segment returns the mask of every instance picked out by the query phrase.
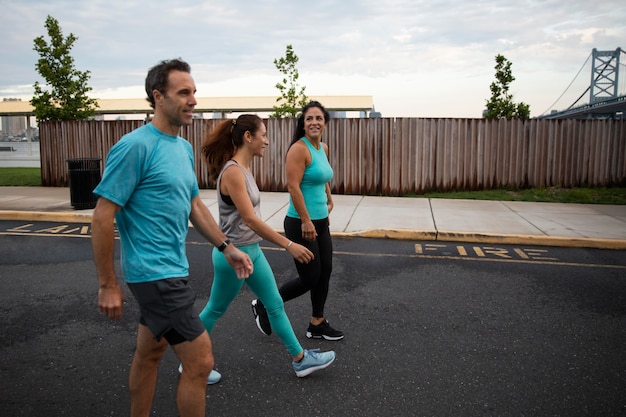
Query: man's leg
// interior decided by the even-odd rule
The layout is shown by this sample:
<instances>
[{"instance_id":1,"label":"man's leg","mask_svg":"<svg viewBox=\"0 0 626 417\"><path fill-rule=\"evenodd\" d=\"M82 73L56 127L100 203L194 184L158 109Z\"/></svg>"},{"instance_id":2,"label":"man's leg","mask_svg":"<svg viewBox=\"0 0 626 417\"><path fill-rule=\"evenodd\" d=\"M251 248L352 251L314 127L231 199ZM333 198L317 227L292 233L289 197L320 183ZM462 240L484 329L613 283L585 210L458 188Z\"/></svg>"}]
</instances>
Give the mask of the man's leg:
<instances>
[{"instance_id":1,"label":"man's leg","mask_svg":"<svg viewBox=\"0 0 626 417\"><path fill-rule=\"evenodd\" d=\"M192 341L187 341L177 344L171 346L183 365L183 372L181 373L177 392L177 404L180 417L201 417L205 416L206 401L206 386L208 376L214 365L211 342L208 334L205 330L203 333Z\"/></svg>"},{"instance_id":2,"label":"man's leg","mask_svg":"<svg viewBox=\"0 0 626 417\"><path fill-rule=\"evenodd\" d=\"M154 336L147 326L139 324L138 328L137 343L130 370L129 379L129 384L131 408L131 417L148 417L149 415L156 386L158 366L163 355L168 345L166 340L162 339L158 343L154 338Z\"/></svg>"}]
</instances>

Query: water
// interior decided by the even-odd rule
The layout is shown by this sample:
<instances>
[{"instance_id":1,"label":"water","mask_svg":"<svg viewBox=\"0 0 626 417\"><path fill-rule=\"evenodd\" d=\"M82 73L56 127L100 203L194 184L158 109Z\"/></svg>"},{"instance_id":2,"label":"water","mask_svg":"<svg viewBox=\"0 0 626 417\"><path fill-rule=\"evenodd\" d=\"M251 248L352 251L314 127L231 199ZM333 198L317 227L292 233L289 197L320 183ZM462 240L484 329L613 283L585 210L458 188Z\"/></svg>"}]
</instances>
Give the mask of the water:
<instances>
[{"instance_id":1,"label":"water","mask_svg":"<svg viewBox=\"0 0 626 417\"><path fill-rule=\"evenodd\" d=\"M40 149L39 142L0 142L0 167L40 167ZM8 148L10 150L4 150Z\"/></svg>"}]
</instances>

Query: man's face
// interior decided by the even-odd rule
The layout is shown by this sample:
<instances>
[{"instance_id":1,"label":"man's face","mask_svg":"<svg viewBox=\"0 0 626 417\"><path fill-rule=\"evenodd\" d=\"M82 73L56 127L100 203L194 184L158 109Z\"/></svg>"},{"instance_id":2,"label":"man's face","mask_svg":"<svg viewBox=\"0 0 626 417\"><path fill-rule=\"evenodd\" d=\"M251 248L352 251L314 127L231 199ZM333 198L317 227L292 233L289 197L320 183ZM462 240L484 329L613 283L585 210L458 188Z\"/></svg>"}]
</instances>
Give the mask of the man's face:
<instances>
[{"instance_id":1,"label":"man's face","mask_svg":"<svg viewBox=\"0 0 626 417\"><path fill-rule=\"evenodd\" d=\"M195 98L196 88L194 81L189 73L181 71L174 70L169 73L167 89L165 94L155 93L157 109L162 111L164 116L168 119L170 124L178 127L191 124L192 120L193 111L197 102Z\"/></svg>"}]
</instances>

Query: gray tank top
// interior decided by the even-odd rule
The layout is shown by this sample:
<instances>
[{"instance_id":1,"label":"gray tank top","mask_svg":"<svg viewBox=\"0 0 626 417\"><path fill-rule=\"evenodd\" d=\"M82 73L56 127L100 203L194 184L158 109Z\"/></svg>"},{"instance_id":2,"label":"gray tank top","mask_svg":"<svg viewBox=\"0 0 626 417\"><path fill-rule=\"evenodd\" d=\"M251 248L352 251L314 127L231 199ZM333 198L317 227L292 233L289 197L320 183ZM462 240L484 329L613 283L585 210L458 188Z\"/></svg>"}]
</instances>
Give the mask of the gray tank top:
<instances>
[{"instance_id":1,"label":"gray tank top","mask_svg":"<svg viewBox=\"0 0 626 417\"><path fill-rule=\"evenodd\" d=\"M246 186L248 195L254 208L255 215L261 219L260 204L260 193L254 177L233 160L229 160L224 166L219 175L217 181L217 191L220 227L225 235L237 246L246 245L259 242L263 239L248 227L230 198L221 194L220 190L221 176L225 169L232 165L234 165L241 169L245 177Z\"/></svg>"}]
</instances>

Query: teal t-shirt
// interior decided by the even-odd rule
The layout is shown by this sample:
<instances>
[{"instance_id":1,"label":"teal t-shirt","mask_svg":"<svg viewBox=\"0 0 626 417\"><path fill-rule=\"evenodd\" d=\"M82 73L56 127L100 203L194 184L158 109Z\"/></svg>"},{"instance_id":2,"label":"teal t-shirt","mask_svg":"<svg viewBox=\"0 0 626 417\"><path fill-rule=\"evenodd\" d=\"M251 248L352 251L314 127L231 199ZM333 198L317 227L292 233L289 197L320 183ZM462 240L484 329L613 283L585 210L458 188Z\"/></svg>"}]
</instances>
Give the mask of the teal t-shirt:
<instances>
[{"instance_id":1,"label":"teal t-shirt","mask_svg":"<svg viewBox=\"0 0 626 417\"><path fill-rule=\"evenodd\" d=\"M122 137L111 149L107 157L102 179L93 193L122 207L115 217L121 241L120 263L124 280L131 283L146 282L167 278L188 276L188 266L185 241L188 232L191 201L199 192L194 166L193 152L190 143L178 136L171 136L160 131L151 124L147 124Z\"/></svg>"},{"instance_id":2,"label":"teal t-shirt","mask_svg":"<svg viewBox=\"0 0 626 417\"><path fill-rule=\"evenodd\" d=\"M320 220L328 217L328 200L326 192L326 185L333 177L333 170L329 162L323 146L317 149L304 137L300 139L307 145L310 152L312 160L310 165L306 166L300 185L300 187L304 197L305 205L311 220ZM301 218L296 210L290 196L288 209L286 215L295 218Z\"/></svg>"}]
</instances>

